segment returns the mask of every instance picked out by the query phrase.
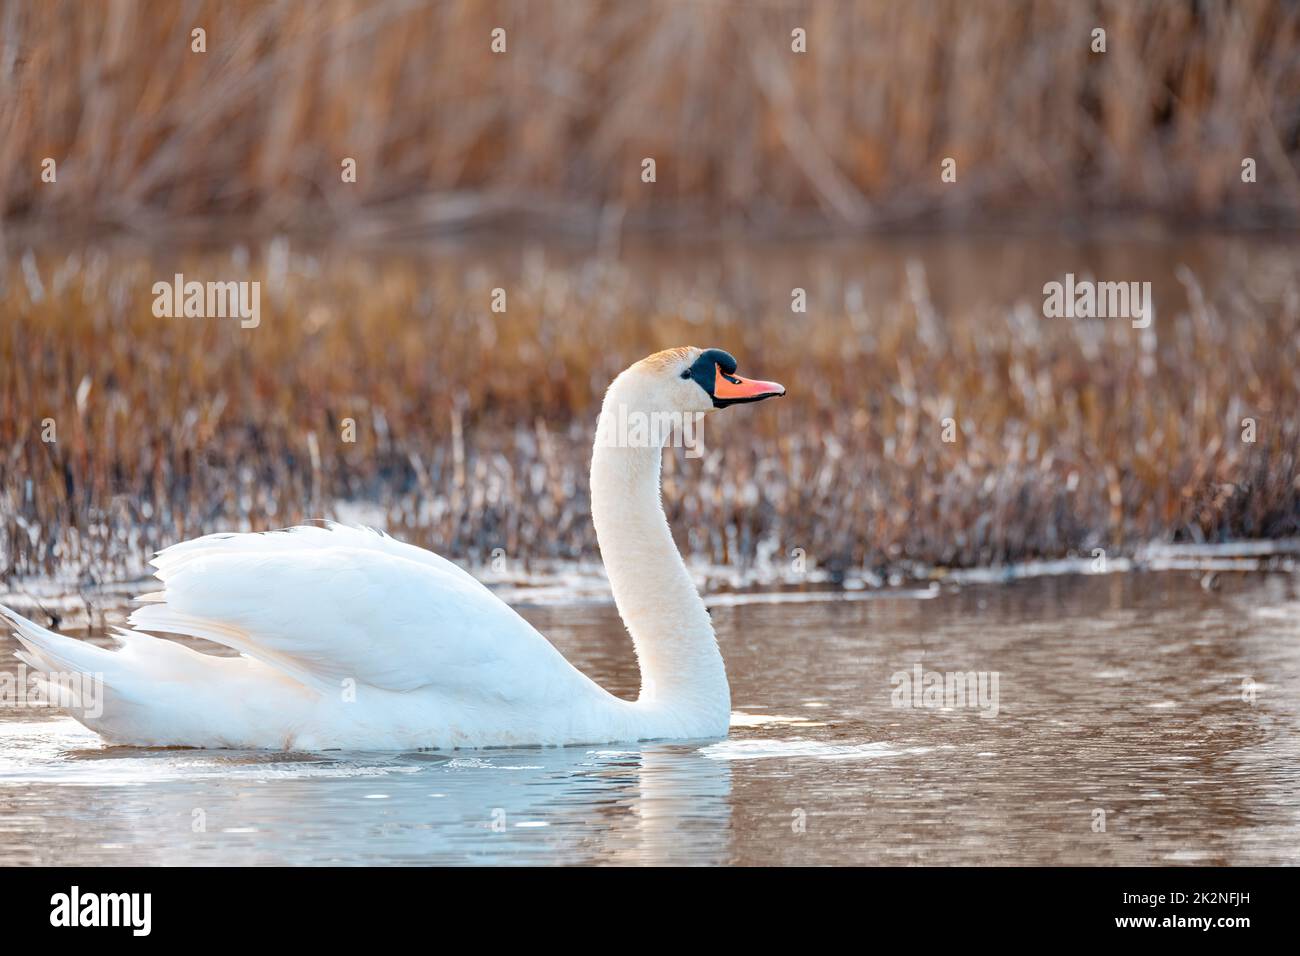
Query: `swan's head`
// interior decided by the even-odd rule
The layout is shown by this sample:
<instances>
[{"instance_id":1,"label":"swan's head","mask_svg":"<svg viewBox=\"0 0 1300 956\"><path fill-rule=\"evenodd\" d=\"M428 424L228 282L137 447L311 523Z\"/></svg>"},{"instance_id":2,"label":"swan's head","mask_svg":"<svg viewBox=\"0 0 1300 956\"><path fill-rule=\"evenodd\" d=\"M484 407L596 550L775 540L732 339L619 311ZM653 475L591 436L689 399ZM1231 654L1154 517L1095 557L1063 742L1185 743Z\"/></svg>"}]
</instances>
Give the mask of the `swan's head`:
<instances>
[{"instance_id":1,"label":"swan's head","mask_svg":"<svg viewBox=\"0 0 1300 956\"><path fill-rule=\"evenodd\" d=\"M619 375L609 390L631 407L641 411L679 413L702 413L736 404L755 402L772 397L785 395L786 389L778 383L737 376L737 360L729 353L718 348L678 347L655 353L636 363Z\"/></svg>"}]
</instances>

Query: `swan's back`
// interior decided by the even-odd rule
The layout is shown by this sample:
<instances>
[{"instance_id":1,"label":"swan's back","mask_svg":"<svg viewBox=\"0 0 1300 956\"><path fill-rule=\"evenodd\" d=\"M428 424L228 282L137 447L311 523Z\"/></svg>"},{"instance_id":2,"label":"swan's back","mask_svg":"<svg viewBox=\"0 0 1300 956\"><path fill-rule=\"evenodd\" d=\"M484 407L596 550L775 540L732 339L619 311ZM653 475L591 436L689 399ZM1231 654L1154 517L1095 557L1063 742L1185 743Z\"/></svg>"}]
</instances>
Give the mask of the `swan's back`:
<instances>
[{"instance_id":1,"label":"swan's back","mask_svg":"<svg viewBox=\"0 0 1300 956\"><path fill-rule=\"evenodd\" d=\"M319 689L333 691L347 680L396 692L452 684L459 693L511 699L528 692L528 685L516 686L511 680L518 665L567 664L547 640L471 575L437 555L370 530L331 525L257 534L210 535L169 548L155 557L156 575L165 584L158 603L148 603L129 618L137 628L207 638L244 653Z\"/></svg>"},{"instance_id":2,"label":"swan's back","mask_svg":"<svg viewBox=\"0 0 1300 956\"><path fill-rule=\"evenodd\" d=\"M367 529L330 525L266 533L209 535L168 548L153 560L164 586L130 616L135 631L122 633L123 651L111 652L48 631L12 615L32 662L44 670L73 669L103 674L106 702L100 721L82 720L109 738L138 743L170 743L169 727L183 726L192 744L193 726L208 726L206 746L330 746L332 740L365 740L367 725L376 727L374 747L467 746L567 740L594 711L619 703L569 664L542 635L468 573L435 554ZM246 660L213 657L139 632L179 634L213 641L246 655Z\"/></svg>"}]
</instances>

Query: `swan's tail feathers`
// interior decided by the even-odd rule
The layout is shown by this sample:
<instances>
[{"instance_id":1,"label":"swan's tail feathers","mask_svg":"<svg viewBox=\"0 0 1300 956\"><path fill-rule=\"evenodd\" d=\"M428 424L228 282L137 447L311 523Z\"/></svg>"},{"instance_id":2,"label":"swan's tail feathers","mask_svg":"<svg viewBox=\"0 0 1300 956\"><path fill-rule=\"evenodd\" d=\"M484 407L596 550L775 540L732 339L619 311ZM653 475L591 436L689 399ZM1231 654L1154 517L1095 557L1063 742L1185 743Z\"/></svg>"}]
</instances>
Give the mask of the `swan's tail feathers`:
<instances>
[{"instance_id":1,"label":"swan's tail feathers","mask_svg":"<svg viewBox=\"0 0 1300 956\"><path fill-rule=\"evenodd\" d=\"M0 603L0 615L8 621L13 634L23 648L16 654L29 665L47 673L57 670L90 672L103 663L103 659L111 656L111 652L82 641L52 631L26 618Z\"/></svg>"},{"instance_id":2,"label":"swan's tail feathers","mask_svg":"<svg viewBox=\"0 0 1300 956\"><path fill-rule=\"evenodd\" d=\"M0 616L7 621L21 646L16 655L30 667L44 704L65 708L72 717L112 742L150 746L197 744L228 747L222 728L238 724L251 701L261 699L280 702L298 686L247 658L211 656L177 642L132 630L115 628L116 649L105 648L48 630L0 604ZM149 604L150 608L165 610L165 605Z\"/></svg>"},{"instance_id":3,"label":"swan's tail feathers","mask_svg":"<svg viewBox=\"0 0 1300 956\"><path fill-rule=\"evenodd\" d=\"M111 670L114 653L89 643L56 633L33 622L0 603L0 616L6 620L22 648L15 655L36 672L35 676L38 686L51 704L66 708L81 721L88 724L102 715L105 685L105 672Z\"/></svg>"}]
</instances>

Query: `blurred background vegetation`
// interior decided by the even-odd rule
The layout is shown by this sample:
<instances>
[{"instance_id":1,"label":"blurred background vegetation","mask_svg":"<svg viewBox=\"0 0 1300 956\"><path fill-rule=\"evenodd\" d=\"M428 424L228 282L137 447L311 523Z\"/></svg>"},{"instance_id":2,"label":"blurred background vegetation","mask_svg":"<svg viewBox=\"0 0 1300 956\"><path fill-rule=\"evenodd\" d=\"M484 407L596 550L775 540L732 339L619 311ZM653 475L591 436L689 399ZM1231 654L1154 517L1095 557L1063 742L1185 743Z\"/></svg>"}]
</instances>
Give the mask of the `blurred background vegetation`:
<instances>
[{"instance_id":1,"label":"blurred background vegetation","mask_svg":"<svg viewBox=\"0 0 1300 956\"><path fill-rule=\"evenodd\" d=\"M1147 543L1300 535L1300 256L1300 5L1278 2L685 2L47 2L4 0L0 19L0 581L53 573L86 582L138 575L152 549L205 531L273 528L319 516L361 520L475 564L499 547L524 562L594 558L585 482L594 417L609 377L649 351L686 343L729 348L750 372L787 383L788 399L711 418L701 462L667 456L665 498L682 547L701 562L743 569L787 566L795 548L834 577L1090 554L1126 554ZM1154 284L1154 325L1042 318L1042 285L1066 274ZM262 323L153 317L151 285L178 272L190 279L262 281ZM808 291L808 313L791 313L791 289ZM493 28L506 28L507 53L489 50ZM491 312L492 289L507 290L508 312ZM807 30L807 54L790 51L794 28ZM641 182L642 158L656 159L657 182ZM1242 158L1256 160L1257 183L1242 182ZM357 182L341 181L343 158L357 160ZM956 159L957 182L939 179L945 157ZM206 30L206 53L191 52L193 28ZM44 158L57 161L57 182L41 182ZM1106 29L1106 53L1090 51L1096 27ZM946 418L958 423L958 441L940 440ZM41 440L46 418L57 422L57 442Z\"/></svg>"},{"instance_id":2,"label":"blurred background vegetation","mask_svg":"<svg viewBox=\"0 0 1300 956\"><path fill-rule=\"evenodd\" d=\"M957 0L727 3L710 0L411 0L311 3L7 0L0 9L0 208L7 217L53 225L107 225L142 231L210 230L215 217L272 229L326 225L350 231L404 233L522 214L553 228L587 230L606 222L664 228L727 226L778 233L989 216L1040 219L1105 210L1153 210L1177 216L1294 223L1300 200L1300 6L1275 0ZM59 189L46 188L37 175L44 156L59 161ZM1242 188L1240 163L1247 155L1258 161L1260 188ZM647 190L638 177L642 157L656 158L659 181ZM939 163L956 159L960 189L939 181ZM341 158L358 160L357 184L341 188ZM490 32L506 29L507 53L491 53ZM206 29L207 53L190 52L194 27ZM790 51L794 28L806 30L808 53ZM1092 53L1092 29L1106 29L1106 53Z\"/></svg>"}]
</instances>

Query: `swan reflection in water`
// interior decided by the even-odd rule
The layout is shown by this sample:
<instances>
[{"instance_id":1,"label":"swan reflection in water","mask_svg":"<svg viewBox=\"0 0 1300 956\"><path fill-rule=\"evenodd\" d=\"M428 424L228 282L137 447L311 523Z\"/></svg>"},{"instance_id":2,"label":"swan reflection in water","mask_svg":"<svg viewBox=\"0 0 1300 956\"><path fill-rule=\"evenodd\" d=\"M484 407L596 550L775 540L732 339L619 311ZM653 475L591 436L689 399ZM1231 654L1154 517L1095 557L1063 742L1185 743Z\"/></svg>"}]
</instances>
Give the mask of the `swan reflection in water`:
<instances>
[{"instance_id":1,"label":"swan reflection in water","mask_svg":"<svg viewBox=\"0 0 1300 956\"><path fill-rule=\"evenodd\" d=\"M94 747L95 738L67 719L8 725L7 736L22 728L26 741L10 739L3 750L24 752L23 766L0 766L9 804L0 817L38 815L69 827L62 835L42 829L39 844L6 847L4 863L245 865L250 864L719 864L729 859L732 771L727 761L710 759L700 752L706 741L591 747L400 753L278 753Z\"/></svg>"}]
</instances>

